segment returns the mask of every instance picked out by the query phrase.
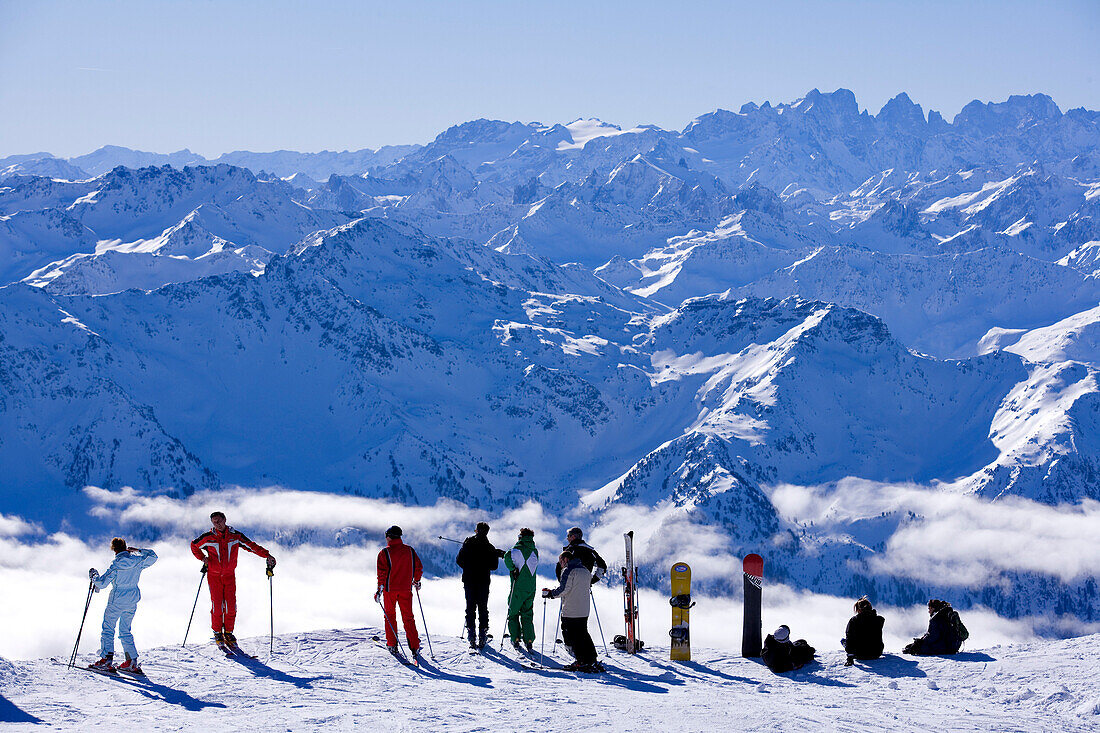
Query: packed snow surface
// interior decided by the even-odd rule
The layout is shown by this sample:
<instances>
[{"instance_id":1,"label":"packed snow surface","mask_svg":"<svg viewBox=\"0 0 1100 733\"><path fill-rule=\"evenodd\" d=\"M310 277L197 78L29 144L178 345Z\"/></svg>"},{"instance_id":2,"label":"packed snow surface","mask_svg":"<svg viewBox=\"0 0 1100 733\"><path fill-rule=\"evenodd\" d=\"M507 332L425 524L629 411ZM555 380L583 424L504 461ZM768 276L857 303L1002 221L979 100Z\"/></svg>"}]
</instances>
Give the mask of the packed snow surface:
<instances>
[{"instance_id":1,"label":"packed snow surface","mask_svg":"<svg viewBox=\"0 0 1100 733\"><path fill-rule=\"evenodd\" d=\"M259 660L229 660L211 645L153 649L142 660L149 680L105 677L48 660L0 664L0 720L13 721L4 730L37 730L42 723L54 730L192 730L201 729L267 731L346 730L366 725L389 731L562 731L585 730L650 731L805 731L809 730L1100 731L1100 636L965 651L953 657L923 658L889 653L882 659L845 668L843 652L823 650L815 662L796 672L776 676L758 661L715 649L694 649L691 662L669 662L667 646L656 644L635 657L614 650L605 660L608 675L587 675L555 669L565 657L561 647L546 646L547 670L523 667L516 652L487 649L482 656L468 654L464 641L434 636L435 657L416 669L400 665L374 640L382 629L372 627L278 636L269 656L266 637L243 640L243 647L259 652Z\"/></svg>"}]
</instances>

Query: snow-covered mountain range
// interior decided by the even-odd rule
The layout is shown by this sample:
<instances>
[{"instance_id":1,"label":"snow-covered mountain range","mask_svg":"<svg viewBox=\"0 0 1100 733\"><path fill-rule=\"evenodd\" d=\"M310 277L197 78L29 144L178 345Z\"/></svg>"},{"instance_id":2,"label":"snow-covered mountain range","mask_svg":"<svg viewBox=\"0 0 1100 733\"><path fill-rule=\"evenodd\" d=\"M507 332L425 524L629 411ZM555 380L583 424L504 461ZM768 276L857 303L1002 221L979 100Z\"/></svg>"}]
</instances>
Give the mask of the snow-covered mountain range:
<instances>
[{"instance_id":1,"label":"snow-covered mountain range","mask_svg":"<svg viewBox=\"0 0 1100 733\"><path fill-rule=\"evenodd\" d=\"M850 91L812 92L798 102L710 112L678 132L647 126L624 130L594 119L551 125L478 120L448 129L429 144L344 153L232 153L210 162L185 150L164 156L109 147L67 162L43 154L0 159L0 512L88 526L84 485L175 496L232 485L344 492L420 505L445 498L494 512L536 498L554 514L587 513L589 522L633 506L653 512L655 542L687 520L721 530L732 553L763 552L779 579L820 592L866 592L899 605L936 591L1013 616L1042 615L1053 595L1061 616L1100 622L1095 571L1048 572L1005 564L978 584L885 570L894 547L932 521L927 513L890 499L901 489L983 507L1093 514L1100 497L1100 351L1100 112L1060 109L1044 94L967 105L950 123L899 94L875 116L860 110ZM833 497L832 509L815 515L788 500L796 490ZM839 490L864 485L857 507Z\"/></svg>"}]
</instances>

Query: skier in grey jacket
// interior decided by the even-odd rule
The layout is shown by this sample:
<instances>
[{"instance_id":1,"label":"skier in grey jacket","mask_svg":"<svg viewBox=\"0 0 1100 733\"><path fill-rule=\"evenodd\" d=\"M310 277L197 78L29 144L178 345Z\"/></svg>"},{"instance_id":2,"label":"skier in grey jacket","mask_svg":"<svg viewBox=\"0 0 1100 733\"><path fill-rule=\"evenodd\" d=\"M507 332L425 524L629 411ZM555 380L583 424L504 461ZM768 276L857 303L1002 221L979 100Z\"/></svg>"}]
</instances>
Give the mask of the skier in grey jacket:
<instances>
[{"instance_id":1,"label":"skier in grey jacket","mask_svg":"<svg viewBox=\"0 0 1100 733\"><path fill-rule=\"evenodd\" d=\"M574 671L599 672L603 670L597 661L597 653L587 627L590 610L592 575L580 558L574 556L572 552L565 550L559 557L560 579L559 586L554 589L543 588L542 595L546 598L561 598L561 626L563 642L576 659L575 663L568 665L563 669Z\"/></svg>"},{"instance_id":2,"label":"skier in grey jacket","mask_svg":"<svg viewBox=\"0 0 1100 733\"><path fill-rule=\"evenodd\" d=\"M158 558L154 550L130 548L122 538L114 538L110 546L116 553L114 561L104 573L100 575L94 567L88 571L96 592L113 584L104 613L101 638L100 659L91 667L107 671L114 671L113 659L115 630L116 625L127 660L117 668L122 671L138 674L142 674L138 661L138 654L131 630L131 624L136 612L137 605L141 597L138 582L142 571L156 562Z\"/></svg>"}]
</instances>

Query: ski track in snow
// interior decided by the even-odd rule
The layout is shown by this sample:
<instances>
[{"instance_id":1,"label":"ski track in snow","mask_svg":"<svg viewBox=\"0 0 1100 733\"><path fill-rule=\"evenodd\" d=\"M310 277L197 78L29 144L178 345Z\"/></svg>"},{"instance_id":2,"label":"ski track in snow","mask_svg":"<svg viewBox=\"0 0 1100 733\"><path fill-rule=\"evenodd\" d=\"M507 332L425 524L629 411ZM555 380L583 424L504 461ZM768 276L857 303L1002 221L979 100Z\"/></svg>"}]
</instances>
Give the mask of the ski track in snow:
<instances>
[{"instance_id":1,"label":"ski track in snow","mask_svg":"<svg viewBox=\"0 0 1100 733\"><path fill-rule=\"evenodd\" d=\"M246 728L250 731L342 730L380 724L390 731L716 730L737 731L809 730L1100 731L1100 635L964 652L952 658L923 658L895 655L845 668L841 651L819 651L818 661L797 672L776 676L759 662L708 649L695 650L692 662L669 662L667 647L657 646L634 657L616 651L605 661L611 674L596 676L520 667L512 650L469 656L463 640L433 637L437 661L426 658L421 670L399 665L371 637L382 633L378 628L301 633L276 637L275 656L268 658L266 637L246 639L244 649L260 652L258 661L225 659L212 645L154 649L141 658L149 681L107 678L48 660L9 663L0 659L0 720L10 721L3 730L115 730L178 730ZM565 654L559 646L555 660L560 663Z\"/></svg>"}]
</instances>

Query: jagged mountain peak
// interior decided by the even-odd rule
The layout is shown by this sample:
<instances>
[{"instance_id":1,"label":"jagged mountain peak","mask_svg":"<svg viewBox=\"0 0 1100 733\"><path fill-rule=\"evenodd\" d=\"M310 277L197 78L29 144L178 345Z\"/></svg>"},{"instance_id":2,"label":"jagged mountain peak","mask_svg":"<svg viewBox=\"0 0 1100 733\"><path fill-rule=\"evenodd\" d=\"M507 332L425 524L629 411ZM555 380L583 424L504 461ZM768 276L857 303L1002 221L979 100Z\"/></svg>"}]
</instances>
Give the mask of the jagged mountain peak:
<instances>
[{"instance_id":1,"label":"jagged mountain peak","mask_svg":"<svg viewBox=\"0 0 1100 733\"><path fill-rule=\"evenodd\" d=\"M952 122L953 127L966 131L969 130L986 134L990 134L1004 127L1020 128L1061 117L1061 110L1050 96L1040 93L1028 95L1012 95L1004 102L982 102L975 99L963 107Z\"/></svg>"}]
</instances>

